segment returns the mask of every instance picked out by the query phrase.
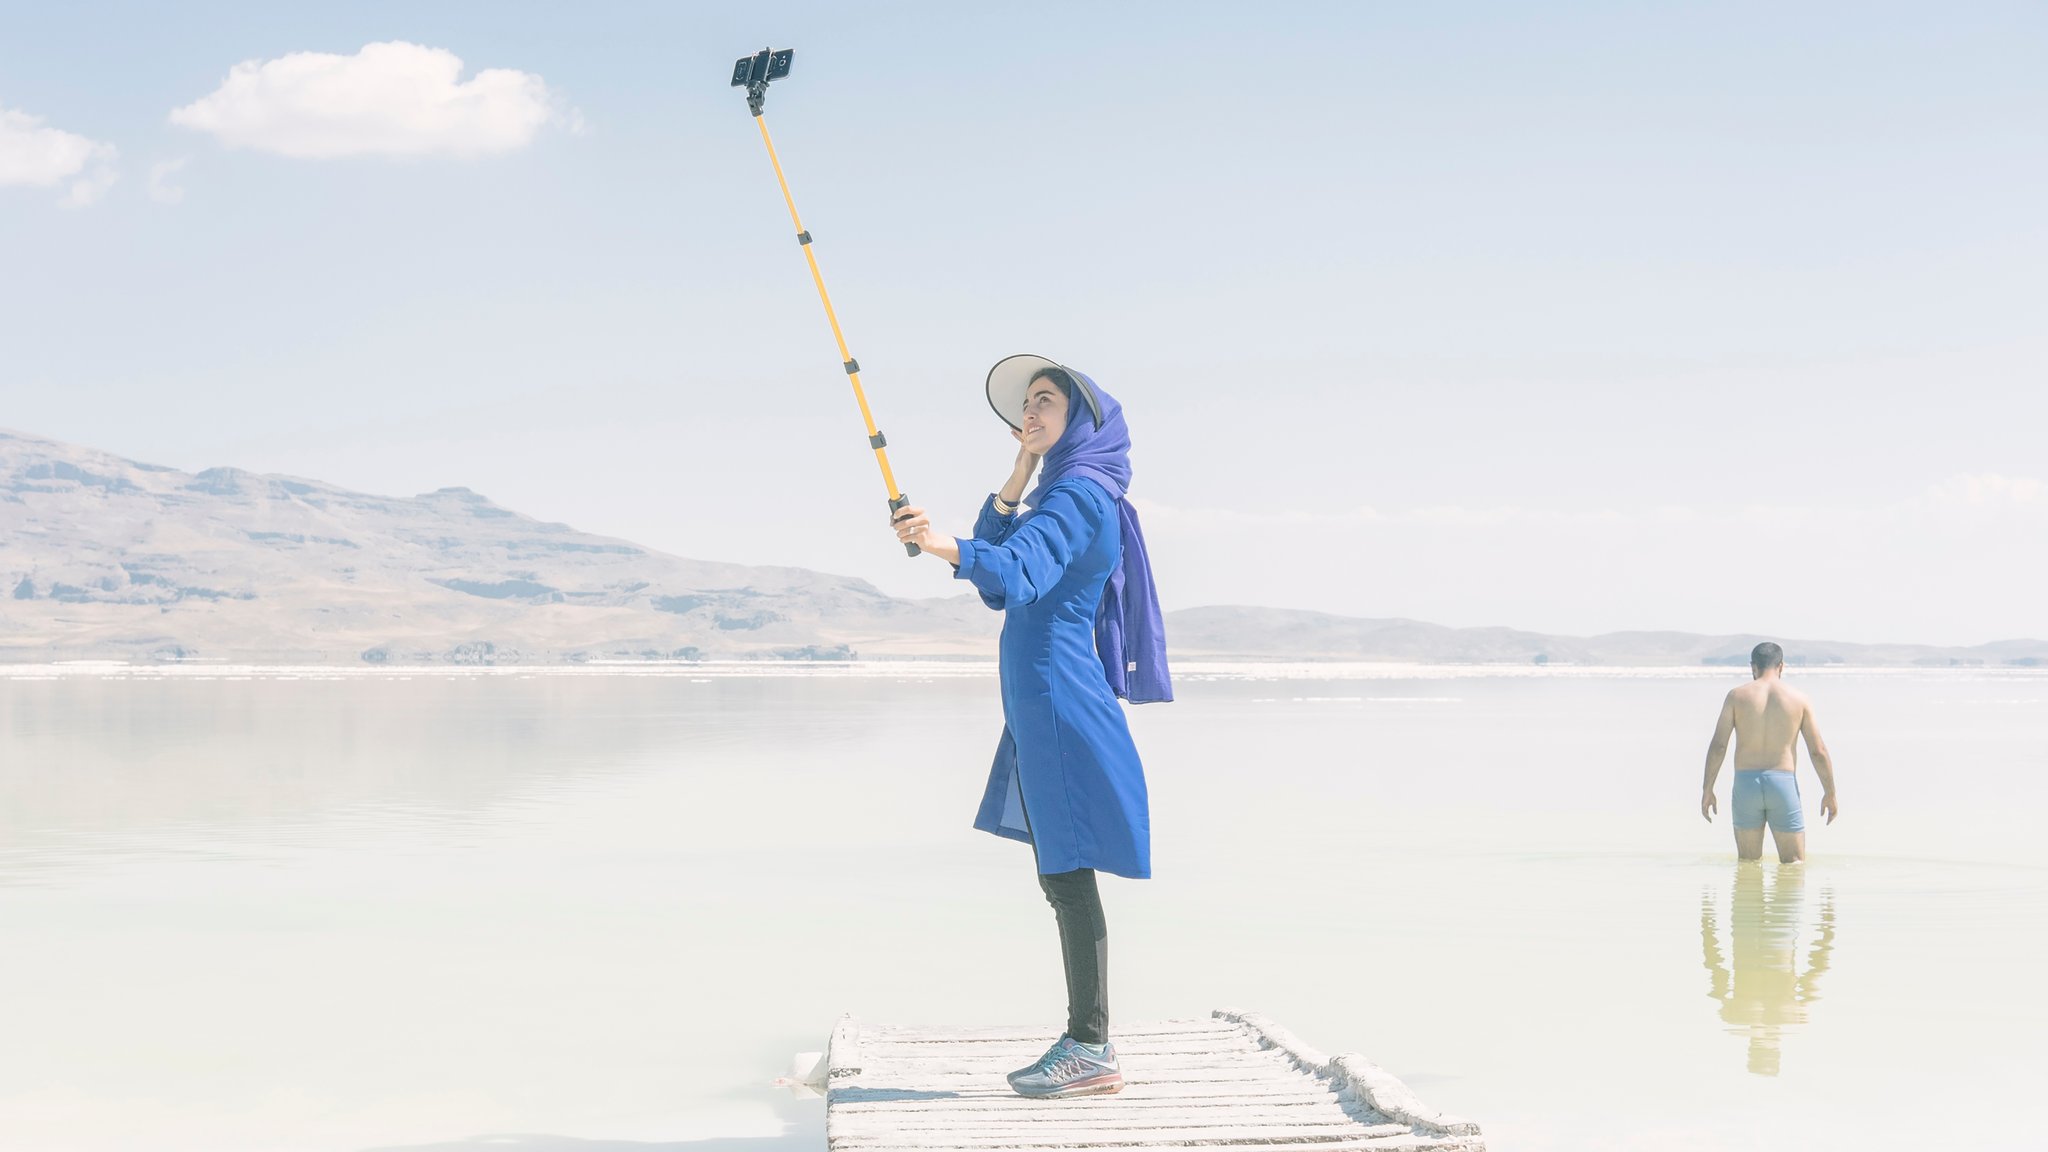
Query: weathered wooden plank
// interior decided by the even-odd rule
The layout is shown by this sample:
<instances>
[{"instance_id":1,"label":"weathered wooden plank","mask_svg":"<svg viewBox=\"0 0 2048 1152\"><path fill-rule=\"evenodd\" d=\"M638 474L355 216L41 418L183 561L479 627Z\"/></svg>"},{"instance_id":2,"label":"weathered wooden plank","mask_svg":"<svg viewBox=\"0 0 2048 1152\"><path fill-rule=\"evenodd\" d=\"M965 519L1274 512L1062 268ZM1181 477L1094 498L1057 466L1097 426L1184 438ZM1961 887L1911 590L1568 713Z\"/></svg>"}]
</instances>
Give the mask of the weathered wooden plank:
<instances>
[{"instance_id":1,"label":"weathered wooden plank","mask_svg":"<svg viewBox=\"0 0 2048 1152\"><path fill-rule=\"evenodd\" d=\"M1176 1146L1259 1143L1271 1145L1362 1138L1357 1125L1339 1124L1276 1129L1262 1126L1243 1126L1228 1128L1162 1127L1142 1132L1098 1132L1049 1130L1035 1124L991 1133L958 1133L880 1130L866 1137L856 1133L842 1137L838 1147L879 1147L912 1149L932 1147L1055 1147Z\"/></svg>"},{"instance_id":2,"label":"weathered wooden plank","mask_svg":"<svg viewBox=\"0 0 2048 1152\"><path fill-rule=\"evenodd\" d=\"M1351 1138L1367 1132L1377 1135L1414 1134L1410 1126L1361 1126L1341 1116L1314 1123L1278 1122L1264 1116L1247 1116L1220 1123L1177 1123L1170 1127L1162 1122L1092 1126L1082 1123L1046 1121L1042 1118L943 1125L899 1126L883 1121L847 1124L838 1131L842 1147L846 1142L919 1143L971 1142L988 1139L1016 1142L1064 1143L1094 1139L1136 1141L1165 1139L1161 1133L1190 1133L1246 1139L1253 1133L1263 1138L1319 1136Z\"/></svg>"},{"instance_id":3,"label":"weathered wooden plank","mask_svg":"<svg viewBox=\"0 0 2048 1152\"><path fill-rule=\"evenodd\" d=\"M1259 1140L1241 1140L1227 1144L1176 1144L1175 1148L1213 1148L1219 1152L1241 1148L1275 1148L1281 1152L1484 1152L1486 1147L1459 1136L1423 1138L1419 1136L1369 1136L1350 1140L1287 1140L1283 1142L1263 1142ZM1168 1148L1161 1144L1091 1144L1059 1144L1048 1148L1115 1148L1119 1150L1136 1150L1140 1148ZM936 1144L919 1148L917 1152L987 1152L987 1148L954 1144ZM867 1146L859 1152L885 1152L885 1148ZM1031 1148L1028 1144L1011 1148Z\"/></svg>"},{"instance_id":4,"label":"weathered wooden plank","mask_svg":"<svg viewBox=\"0 0 2048 1152\"><path fill-rule=\"evenodd\" d=\"M1063 1030L1056 1024L999 1026L879 1025L864 1025L864 1034L876 1040L905 1041L922 1040L952 1044L994 1040L1035 1041L1043 1046ZM1126 1038L1186 1036L1242 1036L1247 1031L1234 1022L1215 1018L1180 1021L1166 1021L1118 1024L1113 1029L1113 1037L1120 1042Z\"/></svg>"},{"instance_id":5,"label":"weathered wooden plank","mask_svg":"<svg viewBox=\"0 0 2048 1152\"><path fill-rule=\"evenodd\" d=\"M1057 1029L1019 1037L995 1037L950 1043L935 1039L908 1039L893 1037L864 1036L864 1042L897 1054L932 1050L990 1052L1033 1050L1040 1053L1061 1034ZM1146 1036L1132 1036L1117 1032L1111 1037L1120 1051L1149 1051L1245 1049L1247 1045L1248 1032L1159 1034Z\"/></svg>"},{"instance_id":6,"label":"weathered wooden plank","mask_svg":"<svg viewBox=\"0 0 2048 1152\"><path fill-rule=\"evenodd\" d=\"M1347 1136L1412 1134L1412 1128L1404 1124L1360 1125L1341 1113L1311 1118L1296 1118L1253 1112L1212 1119L1193 1115L1168 1119L1115 1116L1103 1117L1045 1114L1032 1117L1028 1125L1032 1139L1068 1138L1076 1135L1130 1138L1157 1138L1162 1131L1218 1131L1241 1136L1247 1132L1298 1136L1304 1133ZM984 1115L980 1119L930 1118L913 1124L886 1117L872 1117L850 1121L840 1132L848 1138L857 1140L873 1136L915 1136L951 1134L963 1138L996 1135L1015 1140L1019 1126L1018 1118Z\"/></svg>"},{"instance_id":7,"label":"weathered wooden plank","mask_svg":"<svg viewBox=\"0 0 2048 1152\"><path fill-rule=\"evenodd\" d=\"M1035 1131L1021 1130L1008 1135L947 1137L941 1133L930 1140L917 1136L879 1136L873 1141L835 1142L833 1148L870 1150L901 1149L998 1149L1003 1148L1100 1149L1218 1147L1272 1147L1297 1152L1305 1146L1376 1150L1470 1148L1455 1138L1417 1136L1411 1133L1372 1137L1334 1128L1325 1132L1278 1133L1249 1129L1237 1132L1165 1129L1128 1139L1106 1134L1100 1136L1048 1135L1041 1137Z\"/></svg>"},{"instance_id":8,"label":"weathered wooden plank","mask_svg":"<svg viewBox=\"0 0 2048 1152\"><path fill-rule=\"evenodd\" d=\"M863 1036L863 1046L889 1059L911 1059L934 1053L956 1054L976 1058L1035 1058L1050 1045L1052 1037L1042 1035L1031 1041L988 1041L949 1045L934 1041L902 1042ZM1250 1050L1242 1034L1208 1040L1158 1040L1147 1038L1132 1039L1118 1035L1112 1038L1119 1055L1166 1055L1220 1052L1243 1052Z\"/></svg>"},{"instance_id":9,"label":"weathered wooden plank","mask_svg":"<svg viewBox=\"0 0 2048 1152\"><path fill-rule=\"evenodd\" d=\"M1334 1105L1304 1109L1250 1105L1246 1107L1203 1107L1199 1109L954 1109L933 1109L895 1113L847 1113L851 1129L891 1129L895 1132L914 1132L932 1127L953 1127L964 1133L980 1127L1006 1127L1026 1118L1034 1128L1060 1133L1062 1129L1098 1129L1102 1132L1161 1127L1242 1127L1247 1123L1268 1123L1282 1127L1339 1123L1353 1130L1377 1125L1360 1125L1358 1118ZM1386 1132L1409 1132L1411 1125L1386 1120Z\"/></svg>"},{"instance_id":10,"label":"weathered wooden plank","mask_svg":"<svg viewBox=\"0 0 2048 1152\"><path fill-rule=\"evenodd\" d=\"M865 1071L860 1081L864 1086L943 1091L986 1086L992 1079L999 1084L1003 1082L1002 1075L983 1072L938 1072L898 1073L886 1065L878 1065L879 1071ZM1171 1075L1152 1077L1138 1070L1126 1070L1126 1083L1151 1083L1158 1082L1228 1084L1238 1083L1287 1084L1298 1082L1293 1074L1278 1069L1262 1070L1243 1068L1199 1068L1184 1070Z\"/></svg>"},{"instance_id":11,"label":"weathered wooden plank","mask_svg":"<svg viewBox=\"0 0 2048 1152\"><path fill-rule=\"evenodd\" d=\"M1264 1140L1236 1140L1227 1144L1176 1144L1176 1148L1213 1148L1222 1152L1236 1148L1277 1148L1283 1152L1485 1152L1485 1145L1463 1136L1370 1136L1345 1140L1286 1140L1279 1142ZM987 1152L987 1148L954 1144L936 1144L919 1148L917 1152ZM1087 1148L1147 1148L1147 1144L1090 1144ZM1084 1148L1078 1144L1058 1144L1050 1148ZM883 1148L867 1146L859 1152L883 1152ZM1166 1148L1161 1144L1153 1144L1152 1148Z\"/></svg>"},{"instance_id":12,"label":"weathered wooden plank","mask_svg":"<svg viewBox=\"0 0 2048 1152\"><path fill-rule=\"evenodd\" d=\"M1308 1097L1304 1095L1254 1095L1250 1093L1181 1093L1177 1095L1139 1095L1136 1088L1126 1088L1116 1095L1116 1107L1099 1103L1080 1103L1068 1111L1138 1113L1153 1111L1199 1111L1203 1109L1246 1109L1251 1106L1272 1109L1343 1109L1347 1115L1380 1115L1340 1097ZM933 1099L871 1099L851 1101L842 1097L831 1102L831 1106L852 1115L871 1112L892 1115L914 1115L918 1113L955 1113L959 1111L1039 1111L1035 1102L1010 1092L1004 1097L937 1097ZM1080 1097L1092 1102L1097 1097Z\"/></svg>"},{"instance_id":13,"label":"weathered wooden plank","mask_svg":"<svg viewBox=\"0 0 2048 1152\"><path fill-rule=\"evenodd\" d=\"M1240 1069L1251 1075L1263 1073L1286 1076L1317 1075L1314 1071L1301 1069L1281 1053L1242 1051L1231 1053L1195 1053L1156 1057L1119 1053L1119 1062L1129 1079L1132 1072L1157 1071L1160 1077L1168 1077L1182 1070L1219 1070ZM1000 1075L1035 1062L1041 1053L1037 1052L1004 1058L950 1056L936 1051L911 1058L891 1058L885 1053L874 1052L863 1047L869 1065L888 1075L945 1074L948 1069L964 1075Z\"/></svg>"},{"instance_id":14,"label":"weathered wooden plank","mask_svg":"<svg viewBox=\"0 0 2048 1152\"><path fill-rule=\"evenodd\" d=\"M1377 1136L1362 1136L1360 1126L1342 1122L1282 1127L1254 1119L1238 1125L1193 1125L1189 1127L1044 1127L1025 1118L1013 1123L956 1129L952 1133L942 1127L842 1129L834 1148L923 1148L980 1144L984 1148L1062 1148L1084 1144L1126 1144L1143 1148L1177 1148L1186 1144L1306 1144L1315 1140L1376 1140ZM1387 1139L1420 1137L1407 1126L1383 1137ZM1429 1138L1440 1142L1457 1138Z\"/></svg>"},{"instance_id":15,"label":"weathered wooden plank","mask_svg":"<svg viewBox=\"0 0 2048 1152\"><path fill-rule=\"evenodd\" d=\"M1047 1031L1024 1037L994 1037L950 1043L935 1038L866 1037L866 1042L893 1050L912 1051L923 1049L969 1050L1017 1050L1035 1048L1041 1051L1057 1037L1058 1031ZM1119 1050L1205 1050L1243 1047L1248 1033L1240 1031L1211 1033L1174 1033L1134 1036L1117 1032L1112 1037Z\"/></svg>"},{"instance_id":16,"label":"weathered wooden plank","mask_svg":"<svg viewBox=\"0 0 2048 1152\"><path fill-rule=\"evenodd\" d=\"M1159 1069L1239 1067L1274 1070L1287 1074L1317 1074L1315 1069L1304 1069L1283 1053L1245 1048L1239 1050L1173 1053L1139 1053L1118 1049L1119 1063L1128 1069ZM957 1053L935 1048L921 1049L910 1055L895 1054L863 1044L872 1064L891 1071L919 1071L955 1068L981 1072L1008 1071L1036 1062L1043 1049L1021 1049L1005 1053Z\"/></svg>"},{"instance_id":17,"label":"weathered wooden plank","mask_svg":"<svg viewBox=\"0 0 2048 1152\"><path fill-rule=\"evenodd\" d=\"M1279 1054L1247 1052L1184 1054L1169 1056L1146 1056L1119 1052L1119 1062L1127 1079L1138 1075L1150 1079L1172 1078L1185 1071L1242 1069L1248 1073L1269 1072L1282 1075L1297 1075L1300 1071L1292 1062ZM949 1056L935 1053L908 1059L894 1059L863 1046L865 1054L892 1075L950 1074L999 1076L1033 1063L1040 1054L1035 1052L1023 1057L993 1058Z\"/></svg>"},{"instance_id":18,"label":"weathered wooden plank","mask_svg":"<svg viewBox=\"0 0 2048 1152\"><path fill-rule=\"evenodd\" d=\"M1276 1144L1263 1144L1254 1140L1232 1144L1210 1144L1195 1148L1213 1148L1219 1152L1241 1148L1275 1148L1281 1152L1485 1152L1485 1147L1460 1136L1421 1138L1417 1136L1384 1136L1360 1140L1314 1140ZM959 1148L955 1146L930 1146L917 1152L988 1152L983 1148ZM1147 1148L1144 1144L1111 1144L1095 1148L1121 1148L1126 1151ZM879 1148L862 1148L861 1152L884 1152ZM1068 1143L1056 1148L1076 1148ZM1166 1148L1161 1143L1150 1148Z\"/></svg>"},{"instance_id":19,"label":"weathered wooden plank","mask_svg":"<svg viewBox=\"0 0 2048 1152\"><path fill-rule=\"evenodd\" d=\"M930 1041L907 1043L863 1036L863 1044L894 1059L911 1059L936 1053L955 1054L992 1058L1028 1053L1034 1056L1044 1051L1055 1038L1042 1034L1027 1041L988 1041L949 1045ZM1250 1032L1221 1037L1184 1039L1134 1038L1115 1035L1111 1038L1119 1053L1223 1053L1254 1054L1264 1051Z\"/></svg>"},{"instance_id":20,"label":"weathered wooden plank","mask_svg":"<svg viewBox=\"0 0 2048 1152\"><path fill-rule=\"evenodd\" d=\"M946 1047L976 1047L980 1045L1019 1045L1038 1048L1041 1052L1065 1030L1057 1025L1042 1027L1019 1027L1015 1029L983 1029L983 1035L949 1037L937 1029L919 1029L915 1031L870 1031L865 1038L876 1043L916 1043ZM1250 1030L1227 1025L1198 1029L1136 1029L1132 1027L1116 1027L1110 1036L1120 1048L1133 1042L1148 1045L1241 1045Z\"/></svg>"},{"instance_id":21,"label":"weathered wooden plank","mask_svg":"<svg viewBox=\"0 0 2048 1152\"><path fill-rule=\"evenodd\" d=\"M1156 1102L1163 1105L1227 1099L1326 1101L1346 1099L1341 1094L1305 1080L1251 1084L1239 1082L1220 1089L1213 1083L1178 1083L1170 1082L1130 1083L1112 1099L1124 1102ZM908 1095L900 1088L853 1085L831 1090L829 1094L830 1107L911 1107L952 1102L978 1104L990 1101L1032 1103L1009 1089L1001 1080L990 1080L947 1092ZM1092 1097L1066 1101L1069 1106L1080 1108L1104 1106L1111 1098Z\"/></svg>"},{"instance_id":22,"label":"weathered wooden plank","mask_svg":"<svg viewBox=\"0 0 2048 1152\"><path fill-rule=\"evenodd\" d=\"M989 1036L949 1041L942 1036L935 1036L922 1033L910 1036L885 1034L868 1036L872 1042L894 1045L941 1045L947 1047L967 1047L985 1045L1038 1045L1042 1047L1058 1035L1059 1029L1049 1028L1015 1036ZM1118 1029L1112 1036L1120 1045L1130 1043L1152 1045L1227 1045L1240 1043L1250 1030L1239 1028L1214 1030L1131 1033Z\"/></svg>"},{"instance_id":23,"label":"weathered wooden plank","mask_svg":"<svg viewBox=\"0 0 2048 1152\"><path fill-rule=\"evenodd\" d=\"M1090 1113L1108 1110L1139 1113L1163 1109L1187 1110L1236 1107L1266 1107L1288 1109L1345 1108L1344 1098L1332 1093L1287 1093L1259 1094L1234 1091L1221 1095L1206 1087L1173 1094L1146 1095L1133 1086L1111 1097L1085 1097L1065 1102L1071 1111ZM834 1096L833 1107L852 1112L875 1111L903 1115L982 1111L1038 1111L1043 1105L1004 1089L1002 1093L922 1099L867 1099Z\"/></svg>"},{"instance_id":24,"label":"weathered wooden plank","mask_svg":"<svg viewBox=\"0 0 2048 1152\"><path fill-rule=\"evenodd\" d=\"M863 1049L875 1063L889 1067L934 1064L987 1068L1013 1069L1035 1063L1045 1051L1047 1045L981 1050L951 1050L936 1046L920 1046L914 1049L893 1048L885 1045L864 1044ZM1270 1064L1292 1068L1295 1063L1282 1054L1248 1048L1156 1051L1127 1048L1118 1042L1115 1052L1121 1064L1167 1067L1191 1064L1212 1065L1231 1063Z\"/></svg>"},{"instance_id":25,"label":"weathered wooden plank","mask_svg":"<svg viewBox=\"0 0 2048 1152\"><path fill-rule=\"evenodd\" d=\"M950 1029L938 1026L905 1027L901 1026L887 1027L869 1024L875 1038L896 1042L938 1042L942 1043L1019 1042L1041 1041L1063 1030L1060 1022L1050 1021L1043 1024L977 1028L972 1032L955 1036ZM1112 1029L1115 1036L1163 1039L1180 1038L1224 1038L1246 1034L1250 1030L1234 1021L1213 1020L1198 1023L1151 1027L1119 1024Z\"/></svg>"}]
</instances>

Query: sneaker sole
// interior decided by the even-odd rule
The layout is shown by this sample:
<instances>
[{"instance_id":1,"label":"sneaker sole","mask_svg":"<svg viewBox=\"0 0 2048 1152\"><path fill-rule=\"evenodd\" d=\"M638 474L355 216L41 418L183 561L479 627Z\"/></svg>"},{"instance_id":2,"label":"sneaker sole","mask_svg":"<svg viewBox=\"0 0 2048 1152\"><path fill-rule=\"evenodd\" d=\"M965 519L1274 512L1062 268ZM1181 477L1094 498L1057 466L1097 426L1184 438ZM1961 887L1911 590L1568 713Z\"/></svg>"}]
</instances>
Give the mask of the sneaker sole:
<instances>
[{"instance_id":1,"label":"sneaker sole","mask_svg":"<svg viewBox=\"0 0 2048 1152\"><path fill-rule=\"evenodd\" d=\"M1060 1099L1095 1095L1116 1094L1126 1085L1119 1073L1070 1084L1049 1092L1032 1094L1018 1093L1036 1099Z\"/></svg>"}]
</instances>

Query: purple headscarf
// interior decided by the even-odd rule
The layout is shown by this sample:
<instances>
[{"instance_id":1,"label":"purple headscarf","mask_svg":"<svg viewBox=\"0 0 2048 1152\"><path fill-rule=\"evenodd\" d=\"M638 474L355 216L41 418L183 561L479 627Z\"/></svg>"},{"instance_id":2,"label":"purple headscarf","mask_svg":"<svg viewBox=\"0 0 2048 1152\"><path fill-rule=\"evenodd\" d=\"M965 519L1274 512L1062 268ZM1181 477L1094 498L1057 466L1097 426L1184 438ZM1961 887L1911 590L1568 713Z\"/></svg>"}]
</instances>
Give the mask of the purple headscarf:
<instances>
[{"instance_id":1,"label":"purple headscarf","mask_svg":"<svg viewBox=\"0 0 2048 1152\"><path fill-rule=\"evenodd\" d=\"M1122 547L1119 565L1108 577L1095 617L1096 648L1108 683L1116 695L1134 704L1169 701L1173 698L1161 615L1142 530L1126 494L1131 477L1129 432L1119 403L1084 374L1070 369L1061 369L1076 378L1077 390L1069 396L1068 423L1060 439L1042 459L1038 483L1025 500L1036 507L1042 494L1058 482L1084 476L1099 483L1115 501L1119 515ZM1079 391L1083 387L1094 397L1094 409Z\"/></svg>"}]
</instances>

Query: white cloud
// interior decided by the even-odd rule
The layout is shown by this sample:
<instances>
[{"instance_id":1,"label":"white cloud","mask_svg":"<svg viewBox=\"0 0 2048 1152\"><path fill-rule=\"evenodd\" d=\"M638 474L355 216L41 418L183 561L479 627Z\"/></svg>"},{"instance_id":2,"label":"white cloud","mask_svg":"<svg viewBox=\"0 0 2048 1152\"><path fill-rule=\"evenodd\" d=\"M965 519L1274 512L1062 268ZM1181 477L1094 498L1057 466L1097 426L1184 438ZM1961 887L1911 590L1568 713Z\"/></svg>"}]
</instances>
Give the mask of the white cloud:
<instances>
[{"instance_id":1,"label":"white cloud","mask_svg":"<svg viewBox=\"0 0 2048 1152\"><path fill-rule=\"evenodd\" d=\"M1989 474L1956 476L1930 489L1927 498L1930 504L1958 504L1974 506L2012 504L2028 504L2048 500L2048 485L2037 479Z\"/></svg>"},{"instance_id":2,"label":"white cloud","mask_svg":"<svg viewBox=\"0 0 2048 1152\"><path fill-rule=\"evenodd\" d=\"M116 147L46 125L41 118L10 109L0 109L0 186L65 187L60 202L68 207L84 206L97 200L118 178Z\"/></svg>"},{"instance_id":3,"label":"white cloud","mask_svg":"<svg viewBox=\"0 0 2048 1152\"><path fill-rule=\"evenodd\" d=\"M212 134L225 146L314 159L362 155L409 156L439 154L476 155L509 152L527 146L543 126L558 122L576 126L575 114L562 110L539 75L507 69L487 69L461 82L462 61L449 51L403 42L370 43L353 55L305 52L237 64L216 91L170 113L171 123Z\"/></svg>"},{"instance_id":4,"label":"white cloud","mask_svg":"<svg viewBox=\"0 0 2048 1152\"><path fill-rule=\"evenodd\" d=\"M172 183L170 178L188 162L188 156L155 163L149 170L146 183L147 192L150 198L158 203L175 204L183 201L185 189Z\"/></svg>"}]
</instances>

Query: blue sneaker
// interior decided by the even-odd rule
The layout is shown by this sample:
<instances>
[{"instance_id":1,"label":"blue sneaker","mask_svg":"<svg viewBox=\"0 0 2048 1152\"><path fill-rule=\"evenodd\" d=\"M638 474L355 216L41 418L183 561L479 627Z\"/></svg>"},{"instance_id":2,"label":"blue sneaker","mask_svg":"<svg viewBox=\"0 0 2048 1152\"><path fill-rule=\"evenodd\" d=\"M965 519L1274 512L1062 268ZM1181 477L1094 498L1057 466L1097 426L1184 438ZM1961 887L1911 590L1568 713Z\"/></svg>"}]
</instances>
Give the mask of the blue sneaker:
<instances>
[{"instance_id":1,"label":"blue sneaker","mask_svg":"<svg viewBox=\"0 0 2048 1152\"><path fill-rule=\"evenodd\" d=\"M1062 1035L1036 1063L1008 1074L1008 1079L1014 1090L1021 1095L1038 1098L1058 1098L1115 1093L1121 1090L1124 1085L1112 1043L1104 1043L1102 1056L1095 1056L1068 1035Z\"/></svg>"}]
</instances>

